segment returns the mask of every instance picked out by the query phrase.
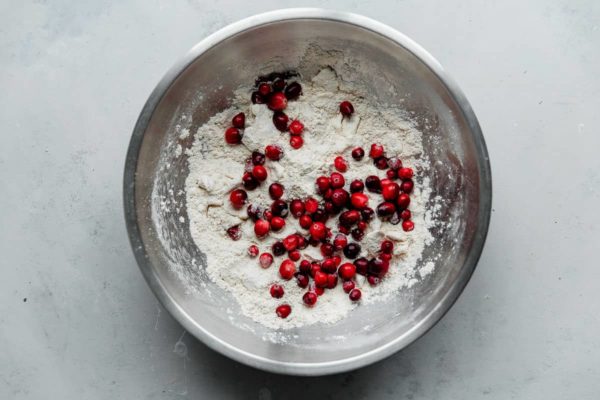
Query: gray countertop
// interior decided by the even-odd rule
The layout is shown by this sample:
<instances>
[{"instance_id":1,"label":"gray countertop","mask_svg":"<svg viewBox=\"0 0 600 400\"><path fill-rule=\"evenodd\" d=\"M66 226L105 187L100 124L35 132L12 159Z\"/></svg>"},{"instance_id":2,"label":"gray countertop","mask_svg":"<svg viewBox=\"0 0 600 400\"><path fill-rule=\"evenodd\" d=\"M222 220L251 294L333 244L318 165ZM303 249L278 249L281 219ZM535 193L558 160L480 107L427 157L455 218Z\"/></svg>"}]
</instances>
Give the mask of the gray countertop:
<instances>
[{"instance_id":1,"label":"gray countertop","mask_svg":"<svg viewBox=\"0 0 600 400\"><path fill-rule=\"evenodd\" d=\"M0 281L0 398L5 399L211 399L355 398L370 399L597 399L600 395L600 264L594 253L600 248L600 50L600 1L477 2L473 1L306 1L302 4L362 13L395 27L427 48L459 82L477 113L489 147L494 181L494 207L488 240L476 273L458 302L436 327L407 349L379 363L357 371L328 377L299 379L261 372L225 359L189 336L159 305L140 274L129 247L122 214L121 183L125 152L133 125L147 97L166 69L196 42L226 24L255 13L295 5L286 0L264 2L187 0L63 1L4 2L0 19L0 120L4 141L0 149L0 250L3 275Z\"/></svg>"}]
</instances>

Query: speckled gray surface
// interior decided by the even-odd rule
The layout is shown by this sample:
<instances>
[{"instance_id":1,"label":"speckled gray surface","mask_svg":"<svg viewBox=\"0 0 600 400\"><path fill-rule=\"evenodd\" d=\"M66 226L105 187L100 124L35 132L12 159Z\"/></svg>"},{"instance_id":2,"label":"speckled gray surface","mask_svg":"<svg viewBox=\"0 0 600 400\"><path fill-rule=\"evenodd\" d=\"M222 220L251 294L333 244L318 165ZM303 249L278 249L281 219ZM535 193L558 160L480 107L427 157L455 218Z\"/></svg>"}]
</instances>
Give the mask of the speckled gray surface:
<instances>
[{"instance_id":1,"label":"speckled gray surface","mask_svg":"<svg viewBox=\"0 0 600 400\"><path fill-rule=\"evenodd\" d=\"M121 195L122 167L130 133L144 101L167 68L193 44L225 24L257 12L296 5L288 0L262 2L259 6L246 1L65 1L5 2L0 6L0 121L3 141L0 147L0 250L3 275L0 279L0 399L177 399L181 398L258 399L324 398L339 399L510 399L597 399L600 395L600 265L597 254L600 238L600 134L600 77L600 2L592 1L477 2L473 1L307 1L302 4L341 9L371 16L406 33L434 54L462 86L478 115L488 143L494 178L494 209L488 241L476 273L458 303L434 329L408 349L380 363L355 372L322 378L299 379L260 372L225 359L194 340L160 307L140 275L128 245L122 214Z\"/></svg>"}]
</instances>

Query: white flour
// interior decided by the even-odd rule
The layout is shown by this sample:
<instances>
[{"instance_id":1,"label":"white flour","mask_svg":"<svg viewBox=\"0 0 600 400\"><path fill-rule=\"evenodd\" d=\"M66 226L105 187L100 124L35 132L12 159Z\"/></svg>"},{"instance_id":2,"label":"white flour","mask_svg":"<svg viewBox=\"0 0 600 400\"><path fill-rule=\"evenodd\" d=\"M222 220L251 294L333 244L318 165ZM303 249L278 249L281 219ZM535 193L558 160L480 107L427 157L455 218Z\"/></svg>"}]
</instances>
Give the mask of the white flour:
<instances>
[{"instance_id":1,"label":"white flour","mask_svg":"<svg viewBox=\"0 0 600 400\"><path fill-rule=\"evenodd\" d=\"M260 268L257 260L247 256L248 245L257 244L262 252L269 251L273 242L295 232L305 232L291 215L286 219L286 228L279 232L272 232L263 240L257 239L253 231L253 223L247 219L245 207L237 211L230 206L228 193L240 185L245 161L255 149L263 152L266 144L279 144L286 154L279 162L267 161L268 179L253 191L248 191L248 204L267 206L272 202L268 193L270 183L277 181L285 187L284 200L315 196L315 178L334 172L332 164L336 156L343 155L349 163L349 170L344 174L347 185L354 179L374 175L385 177L385 171L377 170L367 154L359 163L350 156L350 150L359 145L368 153L371 144L376 142L384 145L388 157L397 156L415 171L415 188L411 196L410 208L416 229L405 233L400 226L373 219L362 242L362 256L374 256L384 237L396 242L389 272L378 286L372 288L361 275L357 275L356 283L363 293L361 302L366 303L385 300L402 288L412 286L422 274L432 273L433 263L427 264L419 273L417 264L425 246L433 240L428 228L435 222L425 212L425 205L430 196L427 161L422 158L422 134L403 118L400 109L378 108L354 88L345 83L330 69L324 69L309 82L303 82L303 95L298 100L289 102L285 111L291 120L297 118L304 123L304 146L298 150L291 149L288 140L290 134L277 132L272 122L272 112L264 105L250 104L248 88L240 89L231 108L214 116L195 133L193 146L187 151L190 172L186 182L186 198L191 234L198 247L206 254L208 276L238 301L243 314L264 325L274 328L289 328L318 323L331 323L346 317L351 310L361 305L350 301L340 285L319 297L316 305L310 309L303 304L302 296L307 290L298 287L295 279L284 281L279 277L278 268L284 257L277 257L269 269ZM232 116L242 111L247 115L242 145L230 146L224 142L223 133L230 125ZM342 118L338 106L342 100L351 100L356 111L352 118ZM270 284L277 282L285 287L283 299L273 299L269 293ZM285 319L276 317L275 308L282 303L290 304L293 312ZM235 242L227 236L226 229L241 223L242 238ZM302 253L304 258L322 259L319 248L308 246ZM372 209L382 201L381 196L367 191ZM337 218L330 218L327 224L335 233Z\"/></svg>"}]
</instances>

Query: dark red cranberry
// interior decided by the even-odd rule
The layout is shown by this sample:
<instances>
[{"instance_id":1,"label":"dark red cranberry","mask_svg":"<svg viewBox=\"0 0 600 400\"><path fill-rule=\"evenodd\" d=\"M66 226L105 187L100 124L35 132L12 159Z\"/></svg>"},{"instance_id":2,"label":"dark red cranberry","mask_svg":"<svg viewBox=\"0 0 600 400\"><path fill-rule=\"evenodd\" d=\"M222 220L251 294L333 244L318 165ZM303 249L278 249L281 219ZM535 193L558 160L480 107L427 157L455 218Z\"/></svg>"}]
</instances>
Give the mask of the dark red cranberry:
<instances>
[{"instance_id":1,"label":"dark red cranberry","mask_svg":"<svg viewBox=\"0 0 600 400\"><path fill-rule=\"evenodd\" d=\"M338 276L335 274L329 274L327 277L328 281L327 282L327 286L325 286L329 289L332 289L336 287L338 282Z\"/></svg>"},{"instance_id":2,"label":"dark red cranberry","mask_svg":"<svg viewBox=\"0 0 600 400\"><path fill-rule=\"evenodd\" d=\"M276 309L276 313L278 317L283 318L287 318L291 312L291 306L287 304L281 304L283 305L279 305Z\"/></svg>"},{"instance_id":3,"label":"dark red cranberry","mask_svg":"<svg viewBox=\"0 0 600 400\"><path fill-rule=\"evenodd\" d=\"M254 245L250 245L248 248L247 252L249 256L253 258L259 255L259 250L258 246Z\"/></svg>"},{"instance_id":4,"label":"dark red cranberry","mask_svg":"<svg viewBox=\"0 0 600 400\"><path fill-rule=\"evenodd\" d=\"M254 227L254 231L257 237L262 237L268 234L270 230L270 222L262 219L260 219L255 222Z\"/></svg>"},{"instance_id":5,"label":"dark red cranberry","mask_svg":"<svg viewBox=\"0 0 600 400\"><path fill-rule=\"evenodd\" d=\"M412 179L408 179L403 181L400 187L402 191L403 192L409 194L412 192L414 185L414 183Z\"/></svg>"},{"instance_id":6,"label":"dark red cranberry","mask_svg":"<svg viewBox=\"0 0 600 400\"><path fill-rule=\"evenodd\" d=\"M372 176L368 176L365 180L365 185L368 191L375 193L381 193L382 188L380 178L374 175L370 175Z\"/></svg>"},{"instance_id":7,"label":"dark red cranberry","mask_svg":"<svg viewBox=\"0 0 600 400\"><path fill-rule=\"evenodd\" d=\"M375 213L373 209L368 207L361 210L361 216L363 221L367 222L372 220L374 216Z\"/></svg>"},{"instance_id":8,"label":"dark red cranberry","mask_svg":"<svg viewBox=\"0 0 600 400\"><path fill-rule=\"evenodd\" d=\"M345 226L339 225L338 228L339 232L343 234L348 235L350 234L350 228Z\"/></svg>"},{"instance_id":9,"label":"dark red cranberry","mask_svg":"<svg viewBox=\"0 0 600 400\"><path fill-rule=\"evenodd\" d=\"M258 91L254 91L251 96L251 100L253 104L263 104L265 103L265 99Z\"/></svg>"},{"instance_id":10,"label":"dark red cranberry","mask_svg":"<svg viewBox=\"0 0 600 400\"><path fill-rule=\"evenodd\" d=\"M361 230L357 228L356 228L351 231L352 238L356 240L357 241L361 241L364 237L364 231Z\"/></svg>"},{"instance_id":11,"label":"dark red cranberry","mask_svg":"<svg viewBox=\"0 0 600 400\"><path fill-rule=\"evenodd\" d=\"M385 261L380 258L374 258L369 261L368 270L369 275L373 275L381 278L382 277L388 272L389 266L389 262Z\"/></svg>"},{"instance_id":12,"label":"dark red cranberry","mask_svg":"<svg viewBox=\"0 0 600 400\"><path fill-rule=\"evenodd\" d=\"M268 102L268 106L270 110L275 111L280 111L284 110L287 106L287 100L284 94L279 92L276 92L271 95Z\"/></svg>"},{"instance_id":13,"label":"dark red cranberry","mask_svg":"<svg viewBox=\"0 0 600 400\"><path fill-rule=\"evenodd\" d=\"M386 171L386 175L387 179L391 180L395 180L397 179L397 175L395 170L389 169L390 170Z\"/></svg>"},{"instance_id":14,"label":"dark red cranberry","mask_svg":"<svg viewBox=\"0 0 600 400\"><path fill-rule=\"evenodd\" d=\"M398 175L401 179L405 180L410 179L413 177L413 170L410 168L400 168L398 171Z\"/></svg>"},{"instance_id":15,"label":"dark red cranberry","mask_svg":"<svg viewBox=\"0 0 600 400\"><path fill-rule=\"evenodd\" d=\"M321 264L318 262L315 261L311 263L310 276L314 278L315 277L317 272L321 271Z\"/></svg>"},{"instance_id":16,"label":"dark red cranberry","mask_svg":"<svg viewBox=\"0 0 600 400\"><path fill-rule=\"evenodd\" d=\"M259 263L262 268L268 268L273 262L273 257L271 254L267 253L262 253L259 258Z\"/></svg>"},{"instance_id":17,"label":"dark red cranberry","mask_svg":"<svg viewBox=\"0 0 600 400\"><path fill-rule=\"evenodd\" d=\"M332 255L334 251L334 248L332 244L330 243L323 243L320 248L321 252L321 253L324 257L328 257Z\"/></svg>"},{"instance_id":18,"label":"dark red cranberry","mask_svg":"<svg viewBox=\"0 0 600 400\"><path fill-rule=\"evenodd\" d=\"M297 282L298 286L302 288L306 288L307 287L309 283L309 279L307 275L303 274L298 274L296 278L297 278Z\"/></svg>"},{"instance_id":19,"label":"dark red cranberry","mask_svg":"<svg viewBox=\"0 0 600 400\"><path fill-rule=\"evenodd\" d=\"M371 145L369 156L374 159L376 159L383 156L384 154L384 148L382 145L375 143Z\"/></svg>"},{"instance_id":20,"label":"dark red cranberry","mask_svg":"<svg viewBox=\"0 0 600 400\"><path fill-rule=\"evenodd\" d=\"M402 227L404 231L408 232L413 230L414 228L414 223L410 220L406 220L402 222Z\"/></svg>"},{"instance_id":21,"label":"dark red cranberry","mask_svg":"<svg viewBox=\"0 0 600 400\"><path fill-rule=\"evenodd\" d=\"M345 182L344 176L342 174L334 172L330 176L330 184L333 189L341 188L344 186Z\"/></svg>"},{"instance_id":22,"label":"dark red cranberry","mask_svg":"<svg viewBox=\"0 0 600 400\"><path fill-rule=\"evenodd\" d=\"M350 263L344 263L339 267L338 272L339 276L344 280L348 280L353 279L356 273L356 268L354 264Z\"/></svg>"},{"instance_id":23,"label":"dark red cranberry","mask_svg":"<svg viewBox=\"0 0 600 400\"><path fill-rule=\"evenodd\" d=\"M239 240L241 238L242 234L240 229L240 225L236 225L227 229L227 233L230 238L235 241Z\"/></svg>"},{"instance_id":24,"label":"dark red cranberry","mask_svg":"<svg viewBox=\"0 0 600 400\"><path fill-rule=\"evenodd\" d=\"M267 145L265 149L265 155L271 160L276 161L280 160L283 154L283 151L280 146L276 145Z\"/></svg>"},{"instance_id":25,"label":"dark red cranberry","mask_svg":"<svg viewBox=\"0 0 600 400\"><path fill-rule=\"evenodd\" d=\"M306 213L311 214L312 214L317 211L319 204L317 200L311 197L309 197L304 201L305 209Z\"/></svg>"},{"instance_id":26,"label":"dark red cranberry","mask_svg":"<svg viewBox=\"0 0 600 400\"><path fill-rule=\"evenodd\" d=\"M355 302L360 300L362 294L360 290L355 288L350 291L349 296L350 300Z\"/></svg>"},{"instance_id":27,"label":"dark red cranberry","mask_svg":"<svg viewBox=\"0 0 600 400\"><path fill-rule=\"evenodd\" d=\"M361 250L361 246L359 244L355 243L349 243L344 247L343 252L346 257L350 259L354 259L357 257Z\"/></svg>"},{"instance_id":28,"label":"dark red cranberry","mask_svg":"<svg viewBox=\"0 0 600 400\"><path fill-rule=\"evenodd\" d=\"M304 204L300 199L295 199L291 201L290 206L290 210L292 215L296 218L298 218L304 214L305 209Z\"/></svg>"},{"instance_id":29,"label":"dark red cranberry","mask_svg":"<svg viewBox=\"0 0 600 400\"><path fill-rule=\"evenodd\" d=\"M232 206L237 209L242 208L245 203L247 199L247 192L241 189L235 189L237 190L233 190L230 194L230 201Z\"/></svg>"},{"instance_id":30,"label":"dark red cranberry","mask_svg":"<svg viewBox=\"0 0 600 400\"><path fill-rule=\"evenodd\" d=\"M289 120L288 116L284 113L280 111L274 113L272 119L273 123L277 130L284 132L288 129L288 120Z\"/></svg>"},{"instance_id":31,"label":"dark red cranberry","mask_svg":"<svg viewBox=\"0 0 600 400\"><path fill-rule=\"evenodd\" d=\"M350 280L348 280L343 282L342 287L345 293L350 293L351 290L355 288L355 284L354 281Z\"/></svg>"},{"instance_id":32,"label":"dark red cranberry","mask_svg":"<svg viewBox=\"0 0 600 400\"><path fill-rule=\"evenodd\" d=\"M299 219L299 224L302 228L307 229L312 225L312 218L308 215L302 215Z\"/></svg>"},{"instance_id":33,"label":"dark red cranberry","mask_svg":"<svg viewBox=\"0 0 600 400\"><path fill-rule=\"evenodd\" d=\"M300 250L302 250L308 247L308 240L301 235L299 234L297 234L298 238L298 244L297 248Z\"/></svg>"},{"instance_id":34,"label":"dark red cranberry","mask_svg":"<svg viewBox=\"0 0 600 400\"><path fill-rule=\"evenodd\" d=\"M388 164L391 170L396 171L402 167L402 163L400 159L396 157L393 157L388 159Z\"/></svg>"},{"instance_id":35,"label":"dark red cranberry","mask_svg":"<svg viewBox=\"0 0 600 400\"><path fill-rule=\"evenodd\" d=\"M286 85L286 84L285 80L281 77L278 77L274 79L272 83L273 89L274 91L279 92L283 91Z\"/></svg>"},{"instance_id":36,"label":"dark red cranberry","mask_svg":"<svg viewBox=\"0 0 600 400\"><path fill-rule=\"evenodd\" d=\"M290 82L285 89L284 93L287 99L290 100L294 100L298 98L302 93L302 89L301 85L297 82Z\"/></svg>"},{"instance_id":37,"label":"dark red cranberry","mask_svg":"<svg viewBox=\"0 0 600 400\"><path fill-rule=\"evenodd\" d=\"M272 246L272 251L275 256L280 256L284 254L285 254L286 250L285 247L281 241L276 241Z\"/></svg>"},{"instance_id":38,"label":"dark red cranberry","mask_svg":"<svg viewBox=\"0 0 600 400\"><path fill-rule=\"evenodd\" d=\"M333 203L334 202L328 201L326 203L325 201L324 207L325 211L330 215L335 215L339 212L340 208Z\"/></svg>"},{"instance_id":39,"label":"dark red cranberry","mask_svg":"<svg viewBox=\"0 0 600 400\"><path fill-rule=\"evenodd\" d=\"M310 261L306 260L302 260L299 265L299 271L303 274L309 274L311 270L311 265Z\"/></svg>"},{"instance_id":40,"label":"dark red cranberry","mask_svg":"<svg viewBox=\"0 0 600 400\"><path fill-rule=\"evenodd\" d=\"M321 176L316 179L316 186L319 193L324 194L330 187L330 181L329 177Z\"/></svg>"},{"instance_id":41,"label":"dark red cranberry","mask_svg":"<svg viewBox=\"0 0 600 400\"><path fill-rule=\"evenodd\" d=\"M346 205L347 204L349 199L349 195L347 191L343 189L335 189L332 194L331 199L332 203L336 206L338 207L342 207Z\"/></svg>"},{"instance_id":42,"label":"dark red cranberry","mask_svg":"<svg viewBox=\"0 0 600 400\"><path fill-rule=\"evenodd\" d=\"M289 131L291 135L300 135L302 134L304 129L304 125L298 120L293 120L290 124L288 128Z\"/></svg>"},{"instance_id":43,"label":"dark red cranberry","mask_svg":"<svg viewBox=\"0 0 600 400\"><path fill-rule=\"evenodd\" d=\"M353 262L356 267L357 274L366 275L368 271L368 264L369 264L368 260L364 257L360 257Z\"/></svg>"},{"instance_id":44,"label":"dark red cranberry","mask_svg":"<svg viewBox=\"0 0 600 400\"><path fill-rule=\"evenodd\" d=\"M397 200L396 205L397 203L398 208L402 210L408 208L408 207L410 203L410 197L409 195L405 193L401 193L398 197Z\"/></svg>"},{"instance_id":45,"label":"dark red cranberry","mask_svg":"<svg viewBox=\"0 0 600 400\"><path fill-rule=\"evenodd\" d=\"M251 156L252 164L256 166L257 165L263 165L265 162L266 158L264 154L258 151L253 151Z\"/></svg>"},{"instance_id":46,"label":"dark red cranberry","mask_svg":"<svg viewBox=\"0 0 600 400\"><path fill-rule=\"evenodd\" d=\"M389 218L395 211L395 207L393 203L387 202L382 202L384 203L380 203L377 207L377 214L380 218L385 219Z\"/></svg>"},{"instance_id":47,"label":"dark red cranberry","mask_svg":"<svg viewBox=\"0 0 600 400\"><path fill-rule=\"evenodd\" d=\"M272 92L272 88L271 87L268 83L264 82L258 86L258 92L265 98L267 98L270 94Z\"/></svg>"},{"instance_id":48,"label":"dark red cranberry","mask_svg":"<svg viewBox=\"0 0 600 400\"><path fill-rule=\"evenodd\" d=\"M393 252L394 245L392 241L388 240L385 240L381 243L380 248L383 253L390 254Z\"/></svg>"},{"instance_id":49,"label":"dark red cranberry","mask_svg":"<svg viewBox=\"0 0 600 400\"><path fill-rule=\"evenodd\" d=\"M376 167L377 168L381 170L388 168L388 163L387 158L382 156L383 157L379 157L374 160L374 164Z\"/></svg>"},{"instance_id":50,"label":"dark red cranberry","mask_svg":"<svg viewBox=\"0 0 600 400\"><path fill-rule=\"evenodd\" d=\"M336 169L337 170L342 173L346 172L348 168L348 164L344 157L340 156L339 156L334 159L334 166Z\"/></svg>"},{"instance_id":51,"label":"dark red cranberry","mask_svg":"<svg viewBox=\"0 0 600 400\"><path fill-rule=\"evenodd\" d=\"M338 250L342 250L348 243L348 241L346 235L339 233L335 236L333 243L335 249Z\"/></svg>"},{"instance_id":52,"label":"dark red cranberry","mask_svg":"<svg viewBox=\"0 0 600 400\"><path fill-rule=\"evenodd\" d=\"M364 221L359 221L357 224L357 229L358 229L364 232L367 228L368 227L368 223Z\"/></svg>"},{"instance_id":53,"label":"dark red cranberry","mask_svg":"<svg viewBox=\"0 0 600 400\"><path fill-rule=\"evenodd\" d=\"M320 207L313 213L312 218L314 222L326 222L329 217L329 215L326 210L322 207Z\"/></svg>"},{"instance_id":54,"label":"dark red cranberry","mask_svg":"<svg viewBox=\"0 0 600 400\"><path fill-rule=\"evenodd\" d=\"M411 219L411 211L406 209L407 210L403 210L400 214L400 218L403 220L407 220Z\"/></svg>"},{"instance_id":55,"label":"dark red cranberry","mask_svg":"<svg viewBox=\"0 0 600 400\"><path fill-rule=\"evenodd\" d=\"M351 203L354 208L359 209L363 209L368 206L368 203L369 199L367 195L363 193L353 193L351 196Z\"/></svg>"},{"instance_id":56,"label":"dark red cranberry","mask_svg":"<svg viewBox=\"0 0 600 400\"><path fill-rule=\"evenodd\" d=\"M359 211L355 210L350 210L342 213L339 218L339 221L342 226L350 227L355 224L359 221L361 216Z\"/></svg>"},{"instance_id":57,"label":"dark red cranberry","mask_svg":"<svg viewBox=\"0 0 600 400\"><path fill-rule=\"evenodd\" d=\"M285 226L285 220L282 218L277 216L273 216L275 217L272 217L270 222L271 226L271 229L276 232L284 228Z\"/></svg>"},{"instance_id":58,"label":"dark red cranberry","mask_svg":"<svg viewBox=\"0 0 600 400\"><path fill-rule=\"evenodd\" d=\"M330 188L323 194L323 198L327 200L330 200L333 193L333 189Z\"/></svg>"},{"instance_id":59,"label":"dark red cranberry","mask_svg":"<svg viewBox=\"0 0 600 400\"><path fill-rule=\"evenodd\" d=\"M309 307L314 305L317 301L317 297L316 293L312 292L308 291L310 292L306 292L303 296L303 302Z\"/></svg>"},{"instance_id":60,"label":"dark red cranberry","mask_svg":"<svg viewBox=\"0 0 600 400\"><path fill-rule=\"evenodd\" d=\"M346 117L350 117L354 112L354 108L352 104L348 101L344 101L342 102L341 102L339 107L341 114L345 116Z\"/></svg>"},{"instance_id":61,"label":"dark red cranberry","mask_svg":"<svg viewBox=\"0 0 600 400\"><path fill-rule=\"evenodd\" d=\"M273 284L270 289L270 293L273 298L282 298L284 294L284 287L278 284Z\"/></svg>"},{"instance_id":62,"label":"dark red cranberry","mask_svg":"<svg viewBox=\"0 0 600 400\"><path fill-rule=\"evenodd\" d=\"M353 158L354 159L358 161L362 160L365 154L364 149L360 147L357 147L352 150L351 154Z\"/></svg>"},{"instance_id":63,"label":"dark red cranberry","mask_svg":"<svg viewBox=\"0 0 600 400\"><path fill-rule=\"evenodd\" d=\"M283 217L283 218L287 217L288 213L288 206L286 202L282 200L276 200L272 203L271 207L271 211L275 217L276 216Z\"/></svg>"},{"instance_id":64,"label":"dark red cranberry","mask_svg":"<svg viewBox=\"0 0 600 400\"><path fill-rule=\"evenodd\" d=\"M336 271L336 266L334 261L332 258L328 258L323 261L321 265L321 270L328 273L332 273Z\"/></svg>"},{"instance_id":65,"label":"dark red cranberry","mask_svg":"<svg viewBox=\"0 0 600 400\"><path fill-rule=\"evenodd\" d=\"M350 192L352 193L363 192L364 188L364 184L362 181L362 180L357 179L353 181L352 181L350 185Z\"/></svg>"},{"instance_id":66,"label":"dark red cranberry","mask_svg":"<svg viewBox=\"0 0 600 400\"><path fill-rule=\"evenodd\" d=\"M258 181L251 173L245 172L242 177L242 182L244 187L248 190L255 190L259 183Z\"/></svg>"},{"instance_id":67,"label":"dark red cranberry","mask_svg":"<svg viewBox=\"0 0 600 400\"><path fill-rule=\"evenodd\" d=\"M244 129L245 125L245 114L242 112L240 112L232 118L232 123L233 127L240 129Z\"/></svg>"},{"instance_id":68,"label":"dark red cranberry","mask_svg":"<svg viewBox=\"0 0 600 400\"><path fill-rule=\"evenodd\" d=\"M382 185L382 194L383 198L387 201L395 201L398 196L400 192L400 187L397 183L393 182L392 182L385 185Z\"/></svg>"},{"instance_id":69,"label":"dark red cranberry","mask_svg":"<svg viewBox=\"0 0 600 400\"><path fill-rule=\"evenodd\" d=\"M242 135L238 128L230 127L225 132L225 142L232 145L241 143Z\"/></svg>"},{"instance_id":70,"label":"dark red cranberry","mask_svg":"<svg viewBox=\"0 0 600 400\"><path fill-rule=\"evenodd\" d=\"M269 193L271 198L275 200L279 199L283 196L284 192L284 186L278 183L272 183L269 187Z\"/></svg>"}]
</instances>

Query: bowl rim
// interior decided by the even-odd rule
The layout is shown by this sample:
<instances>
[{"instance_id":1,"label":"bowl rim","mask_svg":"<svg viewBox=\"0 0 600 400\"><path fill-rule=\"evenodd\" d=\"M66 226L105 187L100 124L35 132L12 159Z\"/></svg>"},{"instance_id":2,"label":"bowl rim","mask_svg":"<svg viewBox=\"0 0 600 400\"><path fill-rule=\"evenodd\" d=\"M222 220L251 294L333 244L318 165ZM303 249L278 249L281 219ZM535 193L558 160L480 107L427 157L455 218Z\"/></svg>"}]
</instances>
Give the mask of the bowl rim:
<instances>
[{"instance_id":1,"label":"bowl rim","mask_svg":"<svg viewBox=\"0 0 600 400\"><path fill-rule=\"evenodd\" d=\"M141 112L133 130L125 162L123 186L124 211L129 240L139 267L150 288L161 303L186 330L214 350L244 364L274 373L308 376L323 375L344 372L365 366L383 359L408 346L434 326L454 304L470 279L482 252L487 234L491 214L492 192L491 170L488 153L481 129L473 110L462 91L437 60L413 40L389 26L358 14L315 8L290 8L263 13L251 16L226 26L202 40L193 47L169 69L150 95ZM250 29L267 24L298 19L318 19L349 24L365 29L389 39L409 51L437 76L459 106L471 131L479 157L478 163L481 170L480 199L477 228L472 247L456 280L441 300L427 315L404 334L372 350L355 356L333 361L313 363L283 362L256 355L235 347L209 332L191 318L169 293L160 280L149 260L140 232L135 204L135 183L137 162L144 134L157 106L170 86L185 69L199 56L226 39Z\"/></svg>"}]
</instances>

